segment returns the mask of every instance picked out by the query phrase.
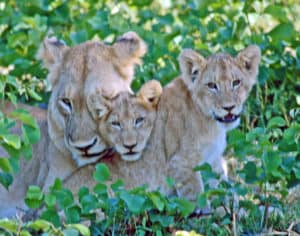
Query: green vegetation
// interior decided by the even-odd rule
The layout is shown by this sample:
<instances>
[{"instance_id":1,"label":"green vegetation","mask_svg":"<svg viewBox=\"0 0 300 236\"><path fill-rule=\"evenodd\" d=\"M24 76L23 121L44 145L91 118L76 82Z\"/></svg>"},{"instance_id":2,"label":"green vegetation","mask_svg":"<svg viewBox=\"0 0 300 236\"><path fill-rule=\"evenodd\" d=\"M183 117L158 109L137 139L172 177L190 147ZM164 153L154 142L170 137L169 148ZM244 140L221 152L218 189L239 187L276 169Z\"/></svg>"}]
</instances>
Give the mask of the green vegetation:
<instances>
[{"instance_id":1,"label":"green vegetation","mask_svg":"<svg viewBox=\"0 0 300 236\"><path fill-rule=\"evenodd\" d=\"M300 183L300 17L300 2L295 0L253 0L237 1L231 0L140 1L136 0L116 1L35 0L31 1L15 0L0 0L0 96L13 102L20 101L28 104L47 103L48 94L44 91L47 86L45 79L47 73L35 58L38 47L47 34L54 35L63 40L69 45L75 45L89 39L96 38L111 43L121 34L130 30L136 31L148 44L148 53L144 58L144 64L138 69L132 86L136 91L145 81L155 78L166 84L179 74L177 56L182 48L193 48L206 56L215 52L224 51L234 54L239 50L252 43L258 44L262 51L262 59L258 81L247 104L241 126L229 134L227 154L235 162L231 170L234 181L225 183L217 190L208 190L199 196L197 206L202 208L210 198L214 209L220 207L226 198L232 200L234 195L241 196L240 207L248 213L247 218L237 219L238 207L233 204L226 206L226 213L223 217L213 214L206 217L189 214L195 209L193 204L183 199L165 197L158 192L148 192L142 187L128 191L123 190L120 181L111 186L116 196L109 199L105 185L108 173L104 166L98 167L95 175L98 182L93 191L81 187L78 200L57 181L47 194L43 193L36 187L30 188L25 202L34 209L44 203L46 207L40 219L34 222L10 221L0 220L0 233L6 231L5 235L35 235L46 231L50 235L89 235L89 230L92 235L168 235L176 229L192 230L208 235L252 235L264 232L271 235L278 231L288 234L288 230L300 233L300 200L289 203L289 189ZM0 183L7 187L11 184L13 175L18 169L18 164L21 152L27 160L31 154L31 145L40 138L36 123L23 111L17 111L7 117L0 112L0 144L9 152L9 159L0 158ZM22 137L11 135L8 130L14 125L15 121L23 122ZM209 166L202 166L201 169L206 178L218 178L211 171ZM107 216L104 221L99 219L99 208ZM59 209L65 213L65 224L59 214ZM84 220L89 225L89 229L81 224Z\"/></svg>"}]
</instances>

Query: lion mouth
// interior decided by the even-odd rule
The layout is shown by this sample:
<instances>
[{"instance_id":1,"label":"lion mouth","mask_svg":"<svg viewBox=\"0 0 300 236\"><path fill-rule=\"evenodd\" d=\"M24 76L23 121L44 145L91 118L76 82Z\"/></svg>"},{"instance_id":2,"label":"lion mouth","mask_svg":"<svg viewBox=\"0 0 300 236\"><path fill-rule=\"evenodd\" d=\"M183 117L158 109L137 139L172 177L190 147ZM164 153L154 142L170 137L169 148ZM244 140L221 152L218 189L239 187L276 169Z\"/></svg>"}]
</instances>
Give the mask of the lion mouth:
<instances>
[{"instance_id":1,"label":"lion mouth","mask_svg":"<svg viewBox=\"0 0 300 236\"><path fill-rule=\"evenodd\" d=\"M240 116L241 115L235 115L230 113L229 112L226 116L222 117L215 116L215 119L220 122L225 123L231 123L237 120Z\"/></svg>"},{"instance_id":2,"label":"lion mouth","mask_svg":"<svg viewBox=\"0 0 300 236\"><path fill-rule=\"evenodd\" d=\"M100 152L96 153L92 153L88 154L90 153L84 153L86 154L82 155L83 158L87 158L100 157L110 155L113 153L113 149L111 147L110 149L106 149Z\"/></svg>"},{"instance_id":3,"label":"lion mouth","mask_svg":"<svg viewBox=\"0 0 300 236\"><path fill-rule=\"evenodd\" d=\"M138 152L130 151L123 154L124 155L129 156L138 154Z\"/></svg>"}]
</instances>

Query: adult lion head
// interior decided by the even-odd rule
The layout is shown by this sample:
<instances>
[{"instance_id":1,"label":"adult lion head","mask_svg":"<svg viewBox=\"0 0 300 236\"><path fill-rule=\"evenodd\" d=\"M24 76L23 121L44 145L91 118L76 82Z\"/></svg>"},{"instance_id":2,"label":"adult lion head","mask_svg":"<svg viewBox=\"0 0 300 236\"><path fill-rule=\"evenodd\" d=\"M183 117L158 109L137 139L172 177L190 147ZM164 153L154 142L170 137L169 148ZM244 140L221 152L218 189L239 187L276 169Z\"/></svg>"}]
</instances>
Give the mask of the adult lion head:
<instances>
[{"instance_id":1,"label":"adult lion head","mask_svg":"<svg viewBox=\"0 0 300 236\"><path fill-rule=\"evenodd\" d=\"M95 117L87 105L86 100L91 94L100 92L107 97L111 97L122 91L130 91L130 84L133 78L135 64L139 63L141 57L146 53L146 45L135 32L128 32L123 35L112 45L107 45L98 41L88 41L74 47L69 47L55 38L46 38L43 43L37 56L42 59L46 68L49 70L48 79L52 86L52 93L49 101L48 114L48 118L49 132L51 139L55 145L62 153L71 155L75 162L80 166L97 161L108 152L107 146L98 134L95 122Z\"/></svg>"}]
</instances>

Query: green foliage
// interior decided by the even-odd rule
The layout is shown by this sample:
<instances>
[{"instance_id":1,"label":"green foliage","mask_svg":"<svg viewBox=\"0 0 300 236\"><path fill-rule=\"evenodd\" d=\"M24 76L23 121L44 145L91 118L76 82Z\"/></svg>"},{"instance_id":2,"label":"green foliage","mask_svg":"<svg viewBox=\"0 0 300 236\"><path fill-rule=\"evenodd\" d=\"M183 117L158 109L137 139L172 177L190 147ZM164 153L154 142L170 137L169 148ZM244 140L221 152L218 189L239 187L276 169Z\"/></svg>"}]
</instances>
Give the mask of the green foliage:
<instances>
[{"instance_id":1,"label":"green foliage","mask_svg":"<svg viewBox=\"0 0 300 236\"><path fill-rule=\"evenodd\" d=\"M19 165L20 157L22 156L27 160L31 158L32 152L32 144L38 142L40 135L40 131L38 125L34 119L26 110L17 109L7 115L0 112L0 144L3 149L7 154L7 156L0 156L0 184L7 188L7 190L13 181L13 174L19 171ZM17 122L21 123L20 124L19 133L12 133L10 130L19 128L15 128ZM0 106L4 107L4 104L0 104Z\"/></svg>"},{"instance_id":2,"label":"green foliage","mask_svg":"<svg viewBox=\"0 0 300 236\"><path fill-rule=\"evenodd\" d=\"M176 229L195 230L206 235L232 235L234 230L241 234L260 234L266 229L286 230L291 224L299 219L299 208L286 206L289 188L299 184L300 174L299 136L300 130L300 89L300 23L299 18L300 4L294 0L261 1L257 0L237 1L226 0L218 1L203 0L169 1L138 1L134 0L118 1L68 1L56 0L34 1L12 0L0 1L0 96L13 102L22 101L28 103L47 102L48 95L44 92L46 72L35 59L38 48L46 34L55 35L71 46L93 38L98 38L111 44L120 34L130 30L136 31L148 44L148 52L144 59L144 64L136 70L136 78L131 87L136 90L146 81L156 77L164 86L179 74L177 56L182 48L192 48L207 56L214 52L225 51L233 54L251 43L258 44L262 51L262 59L257 85L251 95L240 128L230 132L228 139L228 153L233 155L238 165L231 170L231 174L234 178L234 182L223 182L219 188L212 190L206 184L206 191L198 196L196 207L203 208L209 200L213 209L224 205L227 200L230 204L226 208L226 216L190 217L194 205L182 199L167 198L158 192L147 192L145 186L125 192L121 180L109 186L105 182L109 176L109 170L103 165L97 166L93 177L99 182L92 191L82 187L78 194L78 200L57 180L48 194L42 193L35 187L30 188L26 198L27 205L36 209L43 202L46 208L36 226L32 223L22 225L23 233L39 231L55 234L77 235L79 231L85 235L77 223L86 220L91 222L90 229L93 235L116 234L147 234L166 235ZM28 159L32 153L31 144L39 139L38 127L26 113L16 111L8 117L0 113L0 143L10 155L8 159L0 158L0 183L7 187L12 183L12 175L18 170L18 164L21 154ZM239 209L242 208L250 214L248 218L239 220L235 229L232 220L236 210L232 201L235 195L241 198ZM207 181L219 178L208 165L196 167L195 171L200 171ZM0 225L5 231L15 233L20 222L3 221ZM18 136L9 131L17 121L23 122L22 135ZM284 214L275 216L266 213L268 208L277 208ZM101 222L97 216L97 208L108 216ZM64 212L67 224L63 226L58 209ZM108 195L108 186L116 194L113 198Z\"/></svg>"}]
</instances>

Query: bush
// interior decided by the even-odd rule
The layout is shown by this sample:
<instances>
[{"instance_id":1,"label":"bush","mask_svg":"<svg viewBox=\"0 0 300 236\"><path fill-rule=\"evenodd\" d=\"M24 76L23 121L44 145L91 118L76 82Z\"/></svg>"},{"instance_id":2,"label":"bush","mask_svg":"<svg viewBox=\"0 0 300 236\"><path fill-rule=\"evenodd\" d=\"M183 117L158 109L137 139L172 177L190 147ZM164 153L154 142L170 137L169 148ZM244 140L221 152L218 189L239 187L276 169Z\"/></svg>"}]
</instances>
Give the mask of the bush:
<instances>
[{"instance_id":1,"label":"bush","mask_svg":"<svg viewBox=\"0 0 300 236\"><path fill-rule=\"evenodd\" d=\"M31 188L26 200L38 206L44 201L47 207L42 217L47 220L47 229L58 230L62 222L54 205L65 211L66 222L78 224L83 218L92 221L90 229L95 235L101 232L115 233L127 232L138 234L149 234L164 235L177 228L189 230L194 229L205 234L230 235L234 232L254 234L270 228L285 232L292 223L299 221L300 202L293 203L295 207L288 204L288 189L300 183L300 144L299 140L300 88L300 23L298 17L300 4L294 0L261 1L257 0L238 1L224 0L213 2L207 0L199 1L189 0L176 2L168 1L138 1L134 0L120 1L69 1L55 0L35 1L9 0L0 2L0 89L2 98L29 103L47 103L46 83L44 79L47 73L34 58L38 47L45 35L55 35L71 46L93 38L98 38L109 43L113 42L118 35L130 30L136 31L148 44L149 51L145 57L143 66L137 69L132 87L135 91L146 81L155 78L165 85L179 74L177 56L182 48L193 48L206 56L219 51L224 51L234 54L239 50L252 43L258 44L262 51L262 60L257 84L249 100L241 126L229 134L227 153L239 164L232 169L233 183L224 183L219 190L208 190L198 198L198 206L203 206L208 198L212 198L216 207L220 205L225 197L231 198L235 194L244 198L239 204L250 213L247 220L236 222L234 207L227 209L226 216L222 218L215 216L190 218L189 214L193 208L191 204L182 199L169 199L157 192L148 193L143 187L128 191L117 189L115 198L108 198L105 194L104 183L100 183L93 194L83 187L79 195L79 203L74 202L74 197L58 183L47 196L41 193L38 202L30 191L39 193L39 189ZM36 134L25 141L8 133L12 122L3 114L0 118L0 129L6 130L0 135L1 145L14 150L9 159L0 159L0 182L7 187L12 182L12 168L17 169L18 158L12 156L24 149L29 150L28 146L35 141ZM99 207L110 217L105 221L97 222L91 210ZM28 126L36 130L36 125L21 117L25 115L19 113L12 117L20 120L27 125L24 131L28 133ZM213 177L208 166L203 166L208 178ZM283 213L275 215L267 210L277 208ZM10 231L11 227L0 223L0 227ZM75 231L67 225L62 230ZM35 228L25 224L23 229Z\"/></svg>"}]
</instances>

